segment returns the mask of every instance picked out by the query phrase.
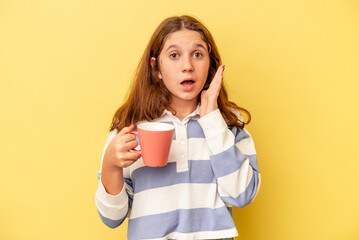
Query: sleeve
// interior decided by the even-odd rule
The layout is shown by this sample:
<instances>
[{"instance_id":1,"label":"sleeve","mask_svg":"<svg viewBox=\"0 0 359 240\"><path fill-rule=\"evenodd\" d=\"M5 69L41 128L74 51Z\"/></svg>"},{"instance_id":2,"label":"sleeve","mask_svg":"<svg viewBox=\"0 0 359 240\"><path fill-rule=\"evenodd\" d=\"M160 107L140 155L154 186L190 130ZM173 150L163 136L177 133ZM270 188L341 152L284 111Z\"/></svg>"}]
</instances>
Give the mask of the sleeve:
<instances>
[{"instance_id":1,"label":"sleeve","mask_svg":"<svg viewBox=\"0 0 359 240\"><path fill-rule=\"evenodd\" d=\"M133 194L131 181L128 175L128 170L124 167L124 177L125 183L123 188L121 192L117 195L112 195L107 193L102 183L101 178L101 173L104 154L109 144L116 135L118 131L114 130L110 132L110 133L103 150L100 170L96 176L100 179L98 186L95 196L95 203L100 217L104 224L111 228L115 228L122 224L126 217L128 213L132 199Z\"/></svg>"},{"instance_id":2,"label":"sleeve","mask_svg":"<svg viewBox=\"0 0 359 240\"><path fill-rule=\"evenodd\" d=\"M210 150L210 159L213 171L217 179L218 189L219 194L223 201L231 205L238 207L244 207L254 200L260 188L260 174L258 169L257 158L253 140L248 131L244 129L240 130L235 127L230 131L219 110L219 108L198 120L204 132L206 140Z\"/></svg>"}]
</instances>

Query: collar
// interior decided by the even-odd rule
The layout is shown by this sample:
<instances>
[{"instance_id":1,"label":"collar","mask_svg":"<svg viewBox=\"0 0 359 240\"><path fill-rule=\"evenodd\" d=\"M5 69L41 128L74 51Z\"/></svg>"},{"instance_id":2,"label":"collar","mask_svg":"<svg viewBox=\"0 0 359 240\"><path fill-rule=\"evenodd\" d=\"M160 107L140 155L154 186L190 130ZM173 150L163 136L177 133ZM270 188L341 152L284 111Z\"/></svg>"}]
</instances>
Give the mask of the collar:
<instances>
[{"instance_id":1,"label":"collar","mask_svg":"<svg viewBox=\"0 0 359 240\"><path fill-rule=\"evenodd\" d=\"M200 104L199 102L195 110L187 116L186 116L184 120L190 118L194 118L192 117L198 116L199 118L200 114ZM167 109L165 109L162 114L161 117L165 116L166 115L173 117L175 117L172 113L172 112Z\"/></svg>"}]
</instances>

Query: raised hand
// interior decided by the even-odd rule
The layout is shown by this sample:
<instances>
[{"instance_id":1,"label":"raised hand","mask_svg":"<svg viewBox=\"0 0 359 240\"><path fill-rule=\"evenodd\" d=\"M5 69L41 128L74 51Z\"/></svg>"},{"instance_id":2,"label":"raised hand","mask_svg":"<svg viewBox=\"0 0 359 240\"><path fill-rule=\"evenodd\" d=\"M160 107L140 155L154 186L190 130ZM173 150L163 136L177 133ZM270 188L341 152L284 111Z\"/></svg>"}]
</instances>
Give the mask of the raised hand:
<instances>
[{"instance_id":1,"label":"raised hand","mask_svg":"<svg viewBox=\"0 0 359 240\"><path fill-rule=\"evenodd\" d=\"M218 107L217 101L222 84L223 74L225 67L224 65L221 65L218 69L208 89L209 90L203 90L201 94L200 116L201 117L202 117L215 110L219 108Z\"/></svg>"}]
</instances>

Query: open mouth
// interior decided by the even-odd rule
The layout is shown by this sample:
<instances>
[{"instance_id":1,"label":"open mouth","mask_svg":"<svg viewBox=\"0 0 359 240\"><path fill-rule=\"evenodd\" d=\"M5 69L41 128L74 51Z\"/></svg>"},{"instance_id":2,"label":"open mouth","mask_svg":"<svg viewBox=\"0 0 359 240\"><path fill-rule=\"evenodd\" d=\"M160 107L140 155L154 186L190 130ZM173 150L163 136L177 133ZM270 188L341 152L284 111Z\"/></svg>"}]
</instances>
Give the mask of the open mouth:
<instances>
[{"instance_id":1,"label":"open mouth","mask_svg":"<svg viewBox=\"0 0 359 240\"><path fill-rule=\"evenodd\" d=\"M191 85L195 83L195 81L191 80L185 80L181 82L181 86L182 85L188 86Z\"/></svg>"}]
</instances>

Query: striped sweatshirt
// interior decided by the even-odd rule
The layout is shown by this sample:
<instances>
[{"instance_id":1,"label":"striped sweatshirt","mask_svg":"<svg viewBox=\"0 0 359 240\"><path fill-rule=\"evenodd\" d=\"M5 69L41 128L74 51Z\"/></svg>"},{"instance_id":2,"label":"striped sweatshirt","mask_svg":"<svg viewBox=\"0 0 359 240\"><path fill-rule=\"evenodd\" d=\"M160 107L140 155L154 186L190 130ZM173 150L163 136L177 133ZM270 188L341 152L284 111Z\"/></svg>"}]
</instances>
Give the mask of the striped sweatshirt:
<instances>
[{"instance_id":1,"label":"striped sweatshirt","mask_svg":"<svg viewBox=\"0 0 359 240\"><path fill-rule=\"evenodd\" d=\"M234 237L238 235L234 222L226 206L244 207L253 201L258 192L260 185L260 175L258 169L256 152L252 138L246 129L229 128L218 109L200 118L199 105L194 112L181 121L169 111L165 110L162 116L154 121L172 124L176 126L167 166L154 168L145 166L141 158L129 167L123 169L125 185L119 195L111 195L106 192L101 180L102 161L98 176L100 180L95 196L95 201L98 212L104 224L111 228L117 227L128 217L128 240L150 239L154 240L179 239L193 240L198 239L217 239ZM118 132L114 129L109 135L102 154L102 160L106 149L109 144Z\"/></svg>"}]
</instances>

